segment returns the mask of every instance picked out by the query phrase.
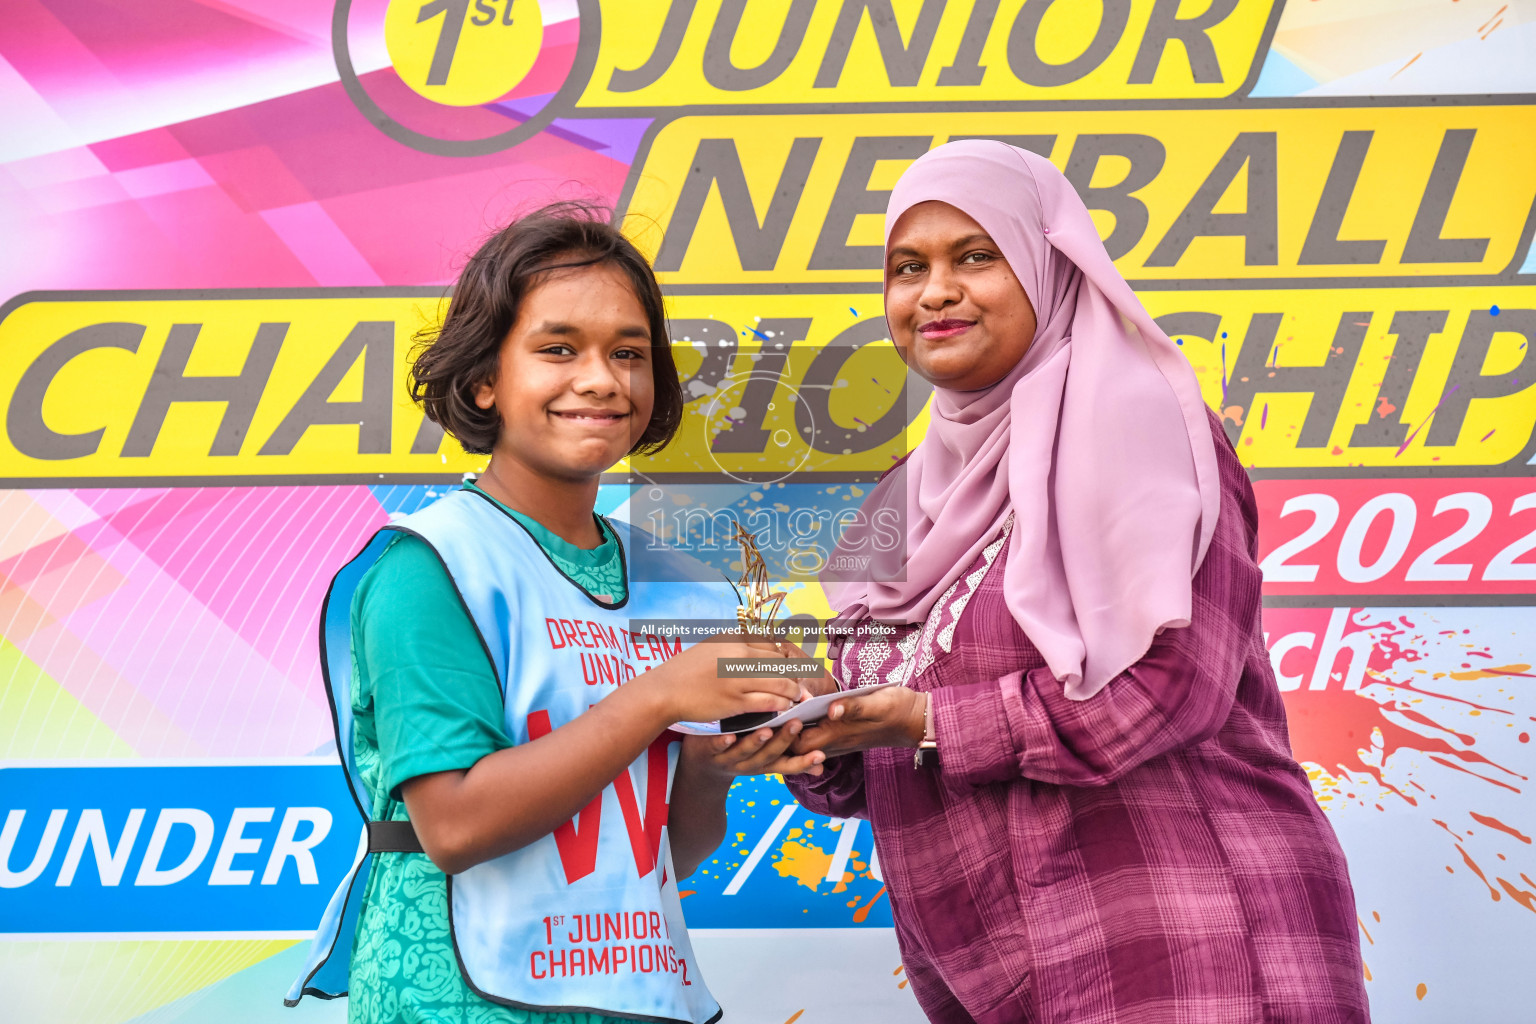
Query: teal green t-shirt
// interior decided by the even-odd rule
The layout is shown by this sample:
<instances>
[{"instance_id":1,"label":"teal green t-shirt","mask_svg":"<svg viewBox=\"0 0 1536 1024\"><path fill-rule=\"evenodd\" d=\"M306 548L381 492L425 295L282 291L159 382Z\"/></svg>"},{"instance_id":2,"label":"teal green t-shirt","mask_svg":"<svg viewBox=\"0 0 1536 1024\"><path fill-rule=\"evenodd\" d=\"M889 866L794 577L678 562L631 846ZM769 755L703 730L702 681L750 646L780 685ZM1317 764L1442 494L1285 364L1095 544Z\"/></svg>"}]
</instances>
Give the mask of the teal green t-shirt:
<instances>
[{"instance_id":1,"label":"teal green t-shirt","mask_svg":"<svg viewBox=\"0 0 1536 1024\"><path fill-rule=\"evenodd\" d=\"M412 778L437 771L468 769L482 757L509 746L499 683L474 627L437 555L421 539L402 533L364 575L352 600L354 753L378 819L408 820L398 787ZM471 991L460 972L450 939L445 875L423 854L392 853L375 856L364 896L350 966L348 1021L353 1024L618 1024L619 1019L584 1013L541 1013L494 1004ZM604 522L602 544L590 551L571 545L531 519L497 504L524 526L559 569L589 593L621 600L626 594L620 545Z\"/></svg>"}]
</instances>

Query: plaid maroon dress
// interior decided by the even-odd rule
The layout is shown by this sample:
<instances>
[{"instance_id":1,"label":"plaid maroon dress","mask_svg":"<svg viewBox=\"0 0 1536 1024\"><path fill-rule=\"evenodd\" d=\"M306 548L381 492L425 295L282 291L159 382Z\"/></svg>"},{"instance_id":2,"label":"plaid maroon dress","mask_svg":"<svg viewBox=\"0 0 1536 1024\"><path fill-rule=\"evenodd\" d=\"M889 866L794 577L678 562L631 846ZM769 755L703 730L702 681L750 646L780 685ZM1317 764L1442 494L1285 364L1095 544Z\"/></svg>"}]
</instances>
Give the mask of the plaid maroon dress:
<instances>
[{"instance_id":1,"label":"plaid maroon dress","mask_svg":"<svg viewBox=\"0 0 1536 1024\"><path fill-rule=\"evenodd\" d=\"M932 694L939 756L914 769L912 750L881 748L829 760L825 774L787 779L799 802L814 812L871 821L907 973L924 1012L935 1022L1118 1024L1313 1024L1368 1021L1355 907L1343 852L1290 751L1284 709L1260 630L1261 576L1256 564L1256 508L1249 480L1214 419L1223 498L1214 540L1193 584L1192 625L1162 633L1144 657L1088 701L1070 701L1005 606L1000 565L1006 530L938 603L928 621L884 638L851 639L832 656L843 687L894 678Z\"/></svg>"}]
</instances>

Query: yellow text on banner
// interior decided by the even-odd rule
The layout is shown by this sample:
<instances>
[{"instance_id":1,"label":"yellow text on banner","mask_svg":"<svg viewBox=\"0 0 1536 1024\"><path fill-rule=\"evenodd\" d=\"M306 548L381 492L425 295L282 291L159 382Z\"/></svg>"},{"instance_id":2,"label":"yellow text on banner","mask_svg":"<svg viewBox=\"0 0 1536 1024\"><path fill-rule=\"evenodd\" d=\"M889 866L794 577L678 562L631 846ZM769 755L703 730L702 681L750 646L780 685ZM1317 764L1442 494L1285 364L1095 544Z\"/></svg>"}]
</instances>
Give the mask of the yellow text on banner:
<instances>
[{"instance_id":1,"label":"yellow text on banner","mask_svg":"<svg viewBox=\"0 0 1536 1024\"><path fill-rule=\"evenodd\" d=\"M0 447L0 480L163 479L234 477L287 478L448 475L483 465L484 457L469 456L425 419L406 397L406 363L414 334L436 316L439 299L376 294L363 298L307 298L300 292L285 298L71 298L67 295L21 296L0 323L0 395L6 403L5 438Z\"/></svg>"},{"instance_id":2,"label":"yellow text on banner","mask_svg":"<svg viewBox=\"0 0 1536 1024\"><path fill-rule=\"evenodd\" d=\"M1530 237L1526 227L1536 196L1536 106L1451 104L1442 106L1328 105L1215 109L810 115L765 115L752 118L749 132L740 117L683 117L661 128L632 174L628 207L652 251L665 284L825 283L879 280L885 204L900 171L930 148L956 138L994 137L1048 156L1082 194L1118 267L1132 282L1498 275L1510 269Z\"/></svg>"},{"instance_id":3,"label":"yellow text on banner","mask_svg":"<svg viewBox=\"0 0 1536 1024\"><path fill-rule=\"evenodd\" d=\"M999 3L958 4L932 0L801 0L772 4L722 0L672 0L663 18L653 4L604 2L601 51L580 107L656 108L719 105L778 107L803 104L1224 98L1239 94L1255 75L1281 4L1273 0L1009 0Z\"/></svg>"},{"instance_id":4,"label":"yellow text on banner","mask_svg":"<svg viewBox=\"0 0 1536 1024\"><path fill-rule=\"evenodd\" d=\"M1221 412L1244 465L1257 469L1489 467L1517 463L1522 473L1536 432L1536 286L1511 286L1145 290L1138 297L1194 365L1207 405ZM701 359L677 349L680 371L717 384L723 371L742 381L751 374L778 379L772 386L738 385L711 404L714 391L696 400L677 442L637 467L657 477L722 471L775 480L787 472L811 472L862 480L882 472L923 437L927 388L915 375L904 375L873 294L785 295L682 295L669 298L675 334L689 333ZM781 364L766 356L780 340L791 355ZM694 369L712 358L720 367Z\"/></svg>"},{"instance_id":5,"label":"yellow text on banner","mask_svg":"<svg viewBox=\"0 0 1536 1024\"><path fill-rule=\"evenodd\" d=\"M1258 469L1484 467L1502 465L1528 458L1536 422L1536 285L1455 287L1343 288L1141 292L1139 298L1169 335L1177 340L1197 372L1207 404L1221 412L1244 465Z\"/></svg>"},{"instance_id":6,"label":"yellow text on banner","mask_svg":"<svg viewBox=\"0 0 1536 1024\"><path fill-rule=\"evenodd\" d=\"M0 482L16 485L232 479L282 481L446 480L484 465L484 457L466 455L411 404L405 391L411 338L437 311L438 300L380 292L351 297L112 298L22 297L0 321L0 399L6 404ZM1482 285L1453 287L1295 288L1142 291L1139 298L1192 362L1208 404L1221 412L1245 465L1258 469L1510 467L1524 473L1536 427L1536 285ZM800 478L872 480L922 438L930 388L906 370L888 336L877 294L855 293L670 296L674 358L688 403L682 425L671 446L632 465L638 480L730 480L768 484Z\"/></svg>"}]
</instances>

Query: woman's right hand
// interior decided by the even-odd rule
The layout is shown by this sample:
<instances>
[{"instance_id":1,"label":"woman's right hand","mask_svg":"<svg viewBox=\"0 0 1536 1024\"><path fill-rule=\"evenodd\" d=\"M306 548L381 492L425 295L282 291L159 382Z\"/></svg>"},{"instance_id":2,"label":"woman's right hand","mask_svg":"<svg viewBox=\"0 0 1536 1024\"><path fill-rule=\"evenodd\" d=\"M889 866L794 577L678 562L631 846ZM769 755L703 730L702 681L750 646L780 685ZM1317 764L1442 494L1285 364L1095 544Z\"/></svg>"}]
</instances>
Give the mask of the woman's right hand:
<instances>
[{"instance_id":1,"label":"woman's right hand","mask_svg":"<svg viewBox=\"0 0 1536 1024\"><path fill-rule=\"evenodd\" d=\"M726 634L697 643L645 674L662 700L668 722L689 721L704 722L752 712L782 712L809 695L799 678L779 676L721 676L718 663L722 659L777 660L785 657L779 646L770 641L749 638L744 634Z\"/></svg>"}]
</instances>

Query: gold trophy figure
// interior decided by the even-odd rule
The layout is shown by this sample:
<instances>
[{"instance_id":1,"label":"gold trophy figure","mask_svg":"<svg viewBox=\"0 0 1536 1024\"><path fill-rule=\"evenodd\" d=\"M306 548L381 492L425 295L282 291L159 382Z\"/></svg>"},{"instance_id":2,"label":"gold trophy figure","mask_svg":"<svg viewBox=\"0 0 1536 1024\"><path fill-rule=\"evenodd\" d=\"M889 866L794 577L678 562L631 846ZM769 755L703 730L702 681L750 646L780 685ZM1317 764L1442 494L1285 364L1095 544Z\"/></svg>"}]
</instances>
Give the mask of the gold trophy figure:
<instances>
[{"instance_id":1,"label":"gold trophy figure","mask_svg":"<svg viewBox=\"0 0 1536 1024\"><path fill-rule=\"evenodd\" d=\"M757 547L754 535L745 531L738 520L735 524L735 539L741 548L743 571L736 589L740 605L737 610L738 623L742 631L750 635L768 635L772 623L776 620L786 596L785 592L772 592L765 562Z\"/></svg>"},{"instance_id":2,"label":"gold trophy figure","mask_svg":"<svg viewBox=\"0 0 1536 1024\"><path fill-rule=\"evenodd\" d=\"M735 539L741 547L743 571L738 583L733 585L740 603L737 612L738 624L742 632L750 636L771 637L772 627L781 609L786 593L772 591L765 562L757 547L754 535L745 531L737 521ZM720 727L723 732L743 732L754 728L776 717L774 712L753 712L721 719ZM781 656L789 656L782 643L775 642Z\"/></svg>"}]
</instances>

